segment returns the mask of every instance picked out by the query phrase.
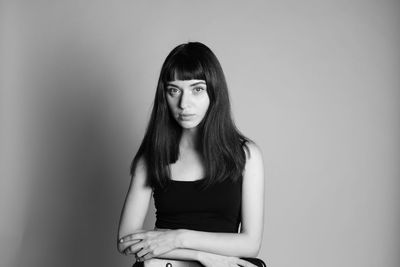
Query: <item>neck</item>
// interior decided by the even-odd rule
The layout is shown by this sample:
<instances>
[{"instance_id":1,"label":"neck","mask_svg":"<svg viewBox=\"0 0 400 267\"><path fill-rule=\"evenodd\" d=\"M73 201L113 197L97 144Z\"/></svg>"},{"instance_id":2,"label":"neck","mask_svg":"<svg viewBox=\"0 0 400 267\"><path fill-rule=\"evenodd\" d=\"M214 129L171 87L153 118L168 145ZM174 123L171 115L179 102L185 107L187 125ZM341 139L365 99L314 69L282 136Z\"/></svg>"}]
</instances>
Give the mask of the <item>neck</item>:
<instances>
[{"instance_id":1,"label":"neck","mask_svg":"<svg viewBox=\"0 0 400 267\"><path fill-rule=\"evenodd\" d=\"M196 145L198 134L198 130L195 128L191 129L183 129L183 130L180 142L180 148L185 149L196 149Z\"/></svg>"}]
</instances>

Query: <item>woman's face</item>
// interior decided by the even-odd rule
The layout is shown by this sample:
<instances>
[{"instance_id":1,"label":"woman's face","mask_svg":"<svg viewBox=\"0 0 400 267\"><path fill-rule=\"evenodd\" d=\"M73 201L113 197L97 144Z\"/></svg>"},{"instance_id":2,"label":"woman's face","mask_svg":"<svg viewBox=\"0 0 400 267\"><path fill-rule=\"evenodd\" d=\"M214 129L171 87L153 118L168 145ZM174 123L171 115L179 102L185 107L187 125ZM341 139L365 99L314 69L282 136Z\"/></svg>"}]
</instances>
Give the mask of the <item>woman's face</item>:
<instances>
[{"instance_id":1,"label":"woman's face","mask_svg":"<svg viewBox=\"0 0 400 267\"><path fill-rule=\"evenodd\" d=\"M175 80L167 83L166 90L166 97L168 105L172 115L180 126L185 129L192 129L199 125L203 119L208 109L210 102L207 90L207 86L205 80Z\"/></svg>"}]
</instances>

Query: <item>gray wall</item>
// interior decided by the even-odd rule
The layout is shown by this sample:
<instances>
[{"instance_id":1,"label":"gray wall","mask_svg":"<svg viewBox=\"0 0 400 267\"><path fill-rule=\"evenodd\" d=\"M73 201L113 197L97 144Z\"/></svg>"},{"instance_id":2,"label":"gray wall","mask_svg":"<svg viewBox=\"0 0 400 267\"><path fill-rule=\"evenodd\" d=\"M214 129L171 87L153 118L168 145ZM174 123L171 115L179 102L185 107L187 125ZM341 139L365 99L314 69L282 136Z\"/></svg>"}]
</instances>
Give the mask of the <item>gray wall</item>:
<instances>
[{"instance_id":1,"label":"gray wall","mask_svg":"<svg viewBox=\"0 0 400 267\"><path fill-rule=\"evenodd\" d=\"M264 153L266 174L266 214L264 237L260 256L272 267L367 266L396 267L400 265L400 141L400 52L400 5L399 1L203 1L52 1L28 1L3 1L0 5L0 132L0 266L66 266L130 266L131 259L118 255L115 243L120 212L129 181L129 164L143 136L150 110L157 78L162 62L169 51L177 44L189 41L202 41L212 48L221 61L230 87L235 119L239 128L258 143Z\"/></svg>"}]
</instances>

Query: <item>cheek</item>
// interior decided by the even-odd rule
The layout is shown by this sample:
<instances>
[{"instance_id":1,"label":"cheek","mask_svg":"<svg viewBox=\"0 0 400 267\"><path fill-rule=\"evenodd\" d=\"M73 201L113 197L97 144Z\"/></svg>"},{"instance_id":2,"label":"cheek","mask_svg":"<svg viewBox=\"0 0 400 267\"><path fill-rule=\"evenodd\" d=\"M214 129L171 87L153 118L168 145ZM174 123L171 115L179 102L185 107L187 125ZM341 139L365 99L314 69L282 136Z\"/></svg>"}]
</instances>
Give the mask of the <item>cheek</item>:
<instances>
[{"instance_id":1,"label":"cheek","mask_svg":"<svg viewBox=\"0 0 400 267\"><path fill-rule=\"evenodd\" d=\"M175 110L176 109L176 105L174 101L172 99L168 98L167 99L167 105L169 109L173 114Z\"/></svg>"},{"instance_id":2,"label":"cheek","mask_svg":"<svg viewBox=\"0 0 400 267\"><path fill-rule=\"evenodd\" d=\"M209 108L210 104L209 98L207 97L204 101L203 106L202 104L203 113L205 114Z\"/></svg>"}]
</instances>

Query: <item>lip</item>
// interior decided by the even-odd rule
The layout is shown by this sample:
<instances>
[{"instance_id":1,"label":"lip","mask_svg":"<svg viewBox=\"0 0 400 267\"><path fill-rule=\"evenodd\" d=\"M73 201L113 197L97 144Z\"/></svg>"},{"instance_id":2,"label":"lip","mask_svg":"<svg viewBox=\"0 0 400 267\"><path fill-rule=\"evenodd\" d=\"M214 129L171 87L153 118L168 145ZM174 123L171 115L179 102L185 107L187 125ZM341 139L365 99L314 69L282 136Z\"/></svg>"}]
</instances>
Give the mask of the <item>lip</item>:
<instances>
[{"instance_id":1,"label":"lip","mask_svg":"<svg viewBox=\"0 0 400 267\"><path fill-rule=\"evenodd\" d=\"M179 114L179 119L182 120L189 120L194 116L196 115L194 114Z\"/></svg>"}]
</instances>

